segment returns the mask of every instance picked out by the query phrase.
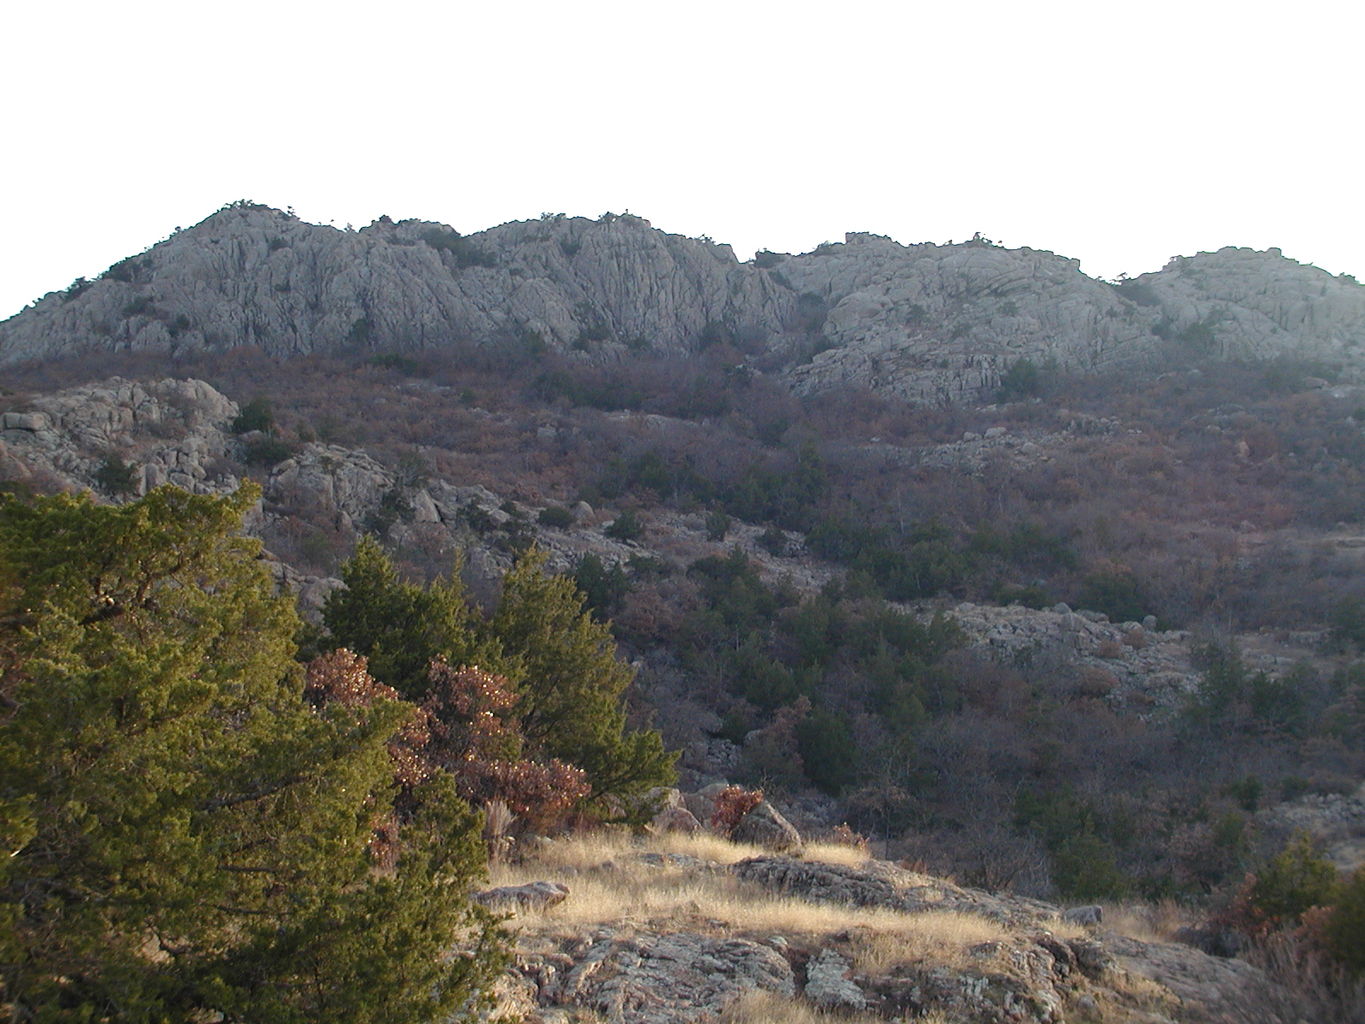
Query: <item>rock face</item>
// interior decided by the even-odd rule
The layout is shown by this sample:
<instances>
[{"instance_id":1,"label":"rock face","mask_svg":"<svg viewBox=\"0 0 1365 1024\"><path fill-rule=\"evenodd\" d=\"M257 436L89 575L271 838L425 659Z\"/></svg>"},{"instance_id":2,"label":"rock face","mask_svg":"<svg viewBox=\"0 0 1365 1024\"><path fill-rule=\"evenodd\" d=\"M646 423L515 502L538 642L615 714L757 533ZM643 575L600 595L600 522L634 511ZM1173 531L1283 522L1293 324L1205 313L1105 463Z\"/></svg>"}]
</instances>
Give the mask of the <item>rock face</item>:
<instances>
[{"instance_id":1,"label":"rock face","mask_svg":"<svg viewBox=\"0 0 1365 1024\"><path fill-rule=\"evenodd\" d=\"M236 203L87 282L50 294L0 326L0 364L61 356L85 350L181 352L253 345L275 356L346 348L395 353L490 345L524 357L550 348L601 361L623 360L640 351L683 355L726 341L777 369L801 393L849 383L924 403L987 397L1020 359L1087 370L1156 364L1175 350L1230 357L1289 355L1331 360L1358 374L1365 366L1365 287L1270 253L1233 249L1176 260L1164 270L1113 286L1084 276L1075 260L1025 248L1007 249L979 239L957 245L904 245L861 232L803 255L765 254L741 265L728 246L659 232L639 217L606 215L596 220L551 215L463 236L440 224L382 219L357 232L313 225L267 207Z\"/></svg>"},{"instance_id":2,"label":"rock face","mask_svg":"<svg viewBox=\"0 0 1365 1024\"><path fill-rule=\"evenodd\" d=\"M865 1019L910 1020L926 1016L982 1024L1059 1024L1071 1020L1101 1020L1131 1024L1293 1024L1304 1016L1291 995L1247 962L1215 958L1178 944L1139 941L1108 932L1068 938L1058 923L1063 912L1052 905L970 890L873 860L857 868L789 858L759 858L732 867L741 887L729 895L758 909L775 896L786 902L839 902L849 907L848 924L813 932L798 912L786 918L795 928L777 936L756 909L752 926L741 911L735 924L716 920L683 901L674 920L642 919L629 908L576 934L560 925L527 940L504 986L506 1006L534 1024L563 1024L585 1009L614 1024L699 1024L723 1020L748 993L770 993L785 999L760 1019L803 1019L813 1010ZM915 915L930 913L935 921L961 913L966 923L990 915L989 940L878 947L876 931L851 908L872 906L901 918L909 935L919 934ZM649 865L662 856L671 875L668 885L696 895L726 871L719 863L643 852L634 858ZM624 865L610 862L599 869L621 874Z\"/></svg>"},{"instance_id":3,"label":"rock face","mask_svg":"<svg viewBox=\"0 0 1365 1024\"><path fill-rule=\"evenodd\" d=\"M788 963L775 949L747 939L721 939L683 931L676 934L603 935L583 948L567 962L535 957L521 967L523 973L537 979L540 1005L590 1008L612 1024L683 1024L716 1020L722 1010L745 992L759 989L789 996L795 992L794 972Z\"/></svg>"},{"instance_id":4,"label":"rock face","mask_svg":"<svg viewBox=\"0 0 1365 1024\"><path fill-rule=\"evenodd\" d=\"M107 458L116 456L134 469L126 484L137 495L166 482L196 493L213 493L235 488L236 478L219 470L215 462L223 457L230 442L224 430L238 411L237 405L201 380L165 380L140 384L116 378L36 398L31 411L5 413L0 420L0 462L15 467L14 479L39 471L70 485L91 486Z\"/></svg>"},{"instance_id":5,"label":"rock face","mask_svg":"<svg viewBox=\"0 0 1365 1024\"><path fill-rule=\"evenodd\" d=\"M777 852L798 851L802 845L802 837L796 828L768 801L764 800L754 807L740 819L730 836L737 842L754 844Z\"/></svg>"},{"instance_id":6,"label":"rock face","mask_svg":"<svg viewBox=\"0 0 1365 1024\"><path fill-rule=\"evenodd\" d=\"M1344 875L1348 875L1365 865L1365 784L1361 784L1352 794L1313 794L1267 808L1257 814L1257 823L1283 845L1297 834L1308 833L1320 844L1324 853Z\"/></svg>"},{"instance_id":7,"label":"rock face","mask_svg":"<svg viewBox=\"0 0 1365 1024\"><path fill-rule=\"evenodd\" d=\"M920 402L964 399L997 386L1004 371L1021 358L1094 370L1150 358L1152 337L1140 314L1108 285L1084 276L1077 261L1027 249L1010 250L987 244L902 246L878 235L849 234L843 244L822 246L813 253L783 261L777 269L799 292L819 295L829 307L824 336L830 347L807 364L789 371L797 391L819 390L836 383L867 385Z\"/></svg>"},{"instance_id":8,"label":"rock face","mask_svg":"<svg viewBox=\"0 0 1365 1024\"><path fill-rule=\"evenodd\" d=\"M439 224L382 220L358 232L313 225L264 206L234 205L111 269L98 280L52 294L2 328L0 362L47 357L84 348L174 351L255 345L278 356L350 346L383 350L417 350L467 341L616 351L643 346L666 350L691 349L710 330L764 334L779 331L794 297L765 275L740 266L729 247L665 234L638 217L609 215L596 221L559 217L509 224L466 238Z\"/></svg>"},{"instance_id":9,"label":"rock face","mask_svg":"<svg viewBox=\"0 0 1365 1024\"><path fill-rule=\"evenodd\" d=\"M823 950L808 963L804 996L817 1006L828 1009L835 1008L862 1010L867 1006L867 999L861 990L849 977L851 966L849 962L833 950Z\"/></svg>"},{"instance_id":10,"label":"rock face","mask_svg":"<svg viewBox=\"0 0 1365 1024\"><path fill-rule=\"evenodd\" d=\"M1117 966L1158 984L1179 998L1181 1007L1179 1020L1202 1024L1218 1024L1235 1021L1299 1021L1304 1010L1282 988L1269 980L1262 971L1245 961L1211 956L1185 946L1147 942L1119 936L1108 936L1105 943Z\"/></svg>"},{"instance_id":11,"label":"rock face","mask_svg":"<svg viewBox=\"0 0 1365 1024\"><path fill-rule=\"evenodd\" d=\"M974 914L1004 923L1029 924L1056 920L1060 913L1055 907L1037 900L1006 894L991 894L899 868L889 862L875 861L858 868L788 857L762 857L742 861L732 868L736 877L770 891L814 902L883 908L908 913L941 910Z\"/></svg>"},{"instance_id":12,"label":"rock face","mask_svg":"<svg viewBox=\"0 0 1365 1024\"><path fill-rule=\"evenodd\" d=\"M1143 275L1119 286L1120 292L1145 303L1160 316L1155 325L1176 343L1210 354L1233 358L1267 358L1293 356L1360 363L1365 345L1365 302L1360 284L1284 258L1277 248L1265 252L1228 246L1215 252L1175 258L1160 272Z\"/></svg>"},{"instance_id":13,"label":"rock face","mask_svg":"<svg viewBox=\"0 0 1365 1024\"><path fill-rule=\"evenodd\" d=\"M543 910L563 902L569 895L569 889L560 883L545 881L539 881L520 885L499 887L474 893L471 898L476 902L486 907L497 910Z\"/></svg>"}]
</instances>

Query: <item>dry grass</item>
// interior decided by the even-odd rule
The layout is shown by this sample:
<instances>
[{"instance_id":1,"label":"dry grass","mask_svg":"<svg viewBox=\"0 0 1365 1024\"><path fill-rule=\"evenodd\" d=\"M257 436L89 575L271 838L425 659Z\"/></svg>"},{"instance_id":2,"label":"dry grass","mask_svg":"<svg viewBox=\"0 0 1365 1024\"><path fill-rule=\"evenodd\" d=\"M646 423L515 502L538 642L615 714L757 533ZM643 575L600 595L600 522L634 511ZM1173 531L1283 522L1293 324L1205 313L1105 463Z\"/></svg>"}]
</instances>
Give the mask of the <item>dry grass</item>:
<instances>
[{"instance_id":1,"label":"dry grass","mask_svg":"<svg viewBox=\"0 0 1365 1024\"><path fill-rule=\"evenodd\" d=\"M871 860L871 855L868 849L830 842L814 842L806 844L804 859L817 861L850 867L859 867Z\"/></svg>"},{"instance_id":2,"label":"dry grass","mask_svg":"<svg viewBox=\"0 0 1365 1024\"><path fill-rule=\"evenodd\" d=\"M755 991L745 995L729 1006L721 1016L721 1024L836 1024L884 1024L885 1018L869 1014L846 1011L830 1012L823 1011L802 1000L763 991ZM914 1018L916 1024L954 1024L949 1018L936 1010Z\"/></svg>"},{"instance_id":3,"label":"dry grass","mask_svg":"<svg viewBox=\"0 0 1365 1024\"><path fill-rule=\"evenodd\" d=\"M1196 918L1188 911L1173 900L1163 900L1155 904L1139 903L1105 904L1103 908L1102 930L1115 932L1126 937L1148 942L1170 942L1181 928L1193 924Z\"/></svg>"},{"instance_id":4,"label":"dry grass","mask_svg":"<svg viewBox=\"0 0 1365 1024\"><path fill-rule=\"evenodd\" d=\"M969 951L975 946L1007 940L1009 934L1000 924L979 916L942 911L915 914L907 919L908 927L860 930L852 939L855 969L866 974L887 974L897 967L930 960L955 967L963 967L971 958Z\"/></svg>"},{"instance_id":5,"label":"dry grass","mask_svg":"<svg viewBox=\"0 0 1365 1024\"><path fill-rule=\"evenodd\" d=\"M885 1019L868 1014L847 1012L827 1013L798 998L784 997L771 992L755 991L746 994L729 1006L721 1016L722 1024L835 1024L881 1024ZM927 1016L916 1020L935 1024L935 1017Z\"/></svg>"},{"instance_id":6,"label":"dry grass","mask_svg":"<svg viewBox=\"0 0 1365 1024\"><path fill-rule=\"evenodd\" d=\"M722 867L761 852L758 848L734 844L714 836L670 836L639 843L622 834L598 833L552 842L519 863L494 866L492 884L509 886L543 878L567 884L572 895L563 903L544 911L520 913L513 923L525 941L571 935L593 926L690 928L723 935L781 935L791 940L842 933L851 934L851 951L860 970L875 971L894 965L930 959L937 963L966 963L972 946L1008 938L1005 927L979 916L942 911L908 914L883 908L860 908L775 896L735 878ZM846 846L808 848L808 854L846 864L862 863L868 857ZM645 853L668 853L700 858L714 866L712 870L677 864L654 865L640 859Z\"/></svg>"}]
</instances>

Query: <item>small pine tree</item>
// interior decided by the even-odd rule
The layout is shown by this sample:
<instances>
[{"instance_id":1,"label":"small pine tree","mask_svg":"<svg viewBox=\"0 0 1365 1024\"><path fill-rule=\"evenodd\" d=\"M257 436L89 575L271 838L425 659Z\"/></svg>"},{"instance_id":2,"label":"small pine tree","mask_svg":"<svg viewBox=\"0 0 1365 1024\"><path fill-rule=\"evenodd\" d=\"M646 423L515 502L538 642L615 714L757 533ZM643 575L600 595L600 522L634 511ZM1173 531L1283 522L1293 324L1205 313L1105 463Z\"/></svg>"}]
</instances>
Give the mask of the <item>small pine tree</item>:
<instances>
[{"instance_id":1,"label":"small pine tree","mask_svg":"<svg viewBox=\"0 0 1365 1024\"><path fill-rule=\"evenodd\" d=\"M133 494L137 489L137 470L135 466L128 464L116 453L110 453L101 463L94 476L96 485L106 494L112 497L121 497Z\"/></svg>"},{"instance_id":2,"label":"small pine tree","mask_svg":"<svg viewBox=\"0 0 1365 1024\"><path fill-rule=\"evenodd\" d=\"M1275 926L1295 925L1305 911L1314 906L1327 906L1335 902L1340 886L1336 870L1328 860L1318 853L1311 838L1300 834L1255 875L1247 891L1247 902L1257 917Z\"/></svg>"},{"instance_id":3,"label":"small pine tree","mask_svg":"<svg viewBox=\"0 0 1365 1024\"><path fill-rule=\"evenodd\" d=\"M592 620L572 579L544 573L544 555L534 549L521 558L504 579L502 597L489 624L492 637L519 661L518 682L522 731L532 749L547 758L557 758L586 770L594 796L629 796L674 781L673 755L665 751L656 730L627 731L623 699L633 679L632 669L617 658L614 639L608 626Z\"/></svg>"},{"instance_id":4,"label":"small pine tree","mask_svg":"<svg viewBox=\"0 0 1365 1024\"><path fill-rule=\"evenodd\" d=\"M323 606L323 621L333 644L368 658L368 670L375 678L396 690L403 698L420 702L429 687L428 673L431 662L441 657L455 664L477 664L504 670L508 667L495 645L484 643L476 633L476 620L465 599L457 572L426 586L404 582L376 539L367 535L360 540L353 556L340 568L344 587L331 593Z\"/></svg>"},{"instance_id":5,"label":"small pine tree","mask_svg":"<svg viewBox=\"0 0 1365 1024\"><path fill-rule=\"evenodd\" d=\"M1365 973L1365 867L1356 870L1350 879L1340 887L1335 905L1326 926L1326 935L1329 948L1334 956L1350 970L1358 974Z\"/></svg>"},{"instance_id":6,"label":"small pine tree","mask_svg":"<svg viewBox=\"0 0 1365 1024\"><path fill-rule=\"evenodd\" d=\"M273 410L268 400L258 396L241 406L238 414L231 423L230 428L234 434L242 434L256 431L273 432L274 424Z\"/></svg>"}]
</instances>

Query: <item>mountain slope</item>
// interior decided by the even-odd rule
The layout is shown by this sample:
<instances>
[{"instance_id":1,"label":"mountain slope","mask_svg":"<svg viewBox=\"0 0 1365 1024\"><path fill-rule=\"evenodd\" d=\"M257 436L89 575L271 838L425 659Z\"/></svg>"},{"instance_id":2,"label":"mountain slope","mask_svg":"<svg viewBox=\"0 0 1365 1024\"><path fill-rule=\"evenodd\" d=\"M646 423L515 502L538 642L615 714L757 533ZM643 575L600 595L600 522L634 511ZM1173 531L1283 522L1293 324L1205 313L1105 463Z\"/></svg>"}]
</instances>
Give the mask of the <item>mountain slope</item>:
<instances>
[{"instance_id":1,"label":"mountain slope","mask_svg":"<svg viewBox=\"0 0 1365 1024\"><path fill-rule=\"evenodd\" d=\"M1176 260L1164 270L1113 286L1084 276L1075 260L1028 249L1005 249L981 239L955 245L901 245L879 236L858 233L804 255L763 254L741 265L728 246L666 234L639 217L607 215L594 221L555 215L464 236L432 222L380 220L357 232L312 225L275 210L245 203L232 205L89 281L46 296L0 326L0 365L92 351L164 351L171 354L252 346L274 356L353 349L388 353L487 347L523 354L559 349L598 362L620 361L640 352L686 355L723 342L768 370L781 370L795 391L812 392L848 383L918 402L970 400L990 393L1020 360L1086 371L1162 365L1175 353L1232 358L1281 356L1329 360L1356 374L1365 364L1365 288L1269 252L1232 249Z\"/></svg>"}]
</instances>

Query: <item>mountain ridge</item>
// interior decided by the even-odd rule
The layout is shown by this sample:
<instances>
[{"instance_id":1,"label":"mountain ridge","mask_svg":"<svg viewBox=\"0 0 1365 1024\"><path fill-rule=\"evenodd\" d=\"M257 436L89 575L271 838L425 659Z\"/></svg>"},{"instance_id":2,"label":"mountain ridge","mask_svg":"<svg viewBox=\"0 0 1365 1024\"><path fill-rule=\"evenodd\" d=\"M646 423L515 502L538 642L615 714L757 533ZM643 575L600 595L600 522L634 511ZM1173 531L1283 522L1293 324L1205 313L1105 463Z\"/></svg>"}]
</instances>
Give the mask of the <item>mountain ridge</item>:
<instances>
[{"instance_id":1,"label":"mountain ridge","mask_svg":"<svg viewBox=\"0 0 1365 1024\"><path fill-rule=\"evenodd\" d=\"M553 214L464 235L436 222L382 218L357 231L314 225L269 207L239 202L111 267L102 276L47 295L0 325L0 365L68 356L83 351L212 351L253 346L274 357L352 349L404 353L472 347L526 353L557 351L584 360L611 364L642 354L688 357L722 344L803 394L849 384L920 403L972 400L990 394L1021 360L1077 370L1158 369L1181 353L1222 359L1292 357L1329 361L1351 377L1365 369L1365 287L1285 257L1277 250L1226 249L1174 259L1161 270L1111 284L1084 275L1078 261L1041 250L1004 248L979 237L965 243L902 245L880 235L856 231L802 255L761 252L742 264L728 245L663 232L630 213L587 219Z\"/></svg>"}]
</instances>

